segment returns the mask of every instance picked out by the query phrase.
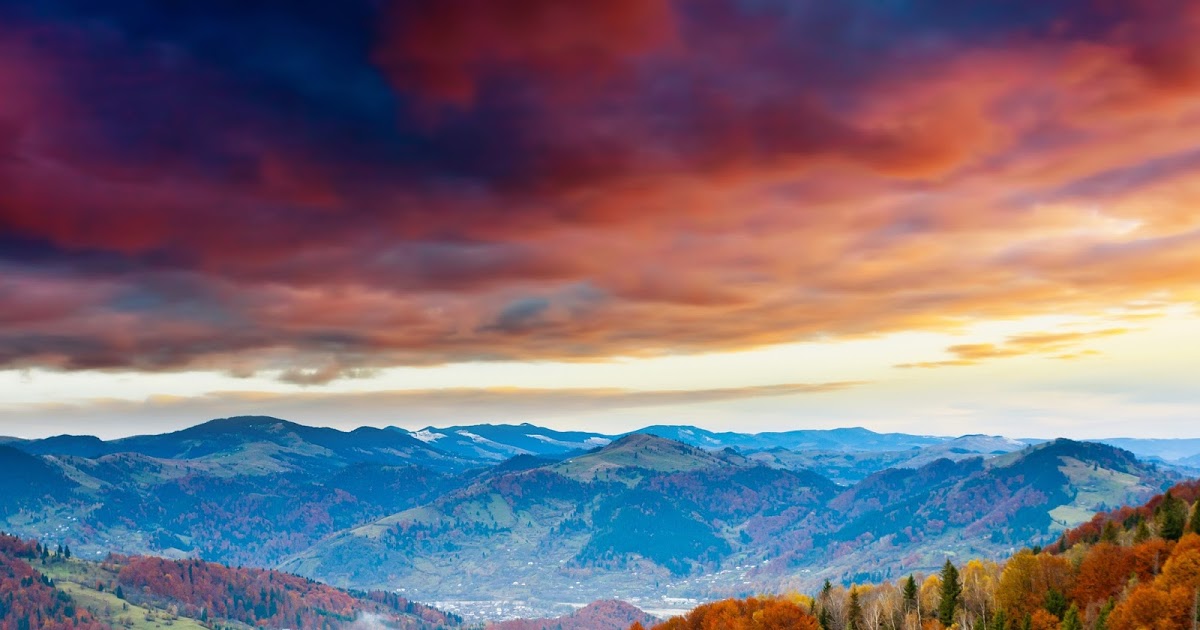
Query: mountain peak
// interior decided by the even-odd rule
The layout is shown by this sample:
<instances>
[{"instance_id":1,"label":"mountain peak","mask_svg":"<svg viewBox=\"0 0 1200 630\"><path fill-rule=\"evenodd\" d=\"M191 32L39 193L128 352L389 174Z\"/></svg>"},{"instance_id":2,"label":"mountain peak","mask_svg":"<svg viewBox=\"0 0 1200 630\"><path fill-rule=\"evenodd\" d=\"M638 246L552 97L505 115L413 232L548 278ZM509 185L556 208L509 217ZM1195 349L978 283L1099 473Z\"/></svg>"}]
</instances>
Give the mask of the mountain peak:
<instances>
[{"instance_id":1,"label":"mountain peak","mask_svg":"<svg viewBox=\"0 0 1200 630\"><path fill-rule=\"evenodd\" d=\"M623 436L601 448L567 460L556 466L562 474L579 479L591 478L625 470L648 470L658 472L682 472L731 464L719 455L674 440L643 433L634 433Z\"/></svg>"},{"instance_id":2,"label":"mountain peak","mask_svg":"<svg viewBox=\"0 0 1200 630\"><path fill-rule=\"evenodd\" d=\"M290 421L270 416L235 416L223 418L214 419L191 428L200 430L209 429L229 430L248 429L260 429L276 427L285 428L295 428L304 426Z\"/></svg>"}]
</instances>

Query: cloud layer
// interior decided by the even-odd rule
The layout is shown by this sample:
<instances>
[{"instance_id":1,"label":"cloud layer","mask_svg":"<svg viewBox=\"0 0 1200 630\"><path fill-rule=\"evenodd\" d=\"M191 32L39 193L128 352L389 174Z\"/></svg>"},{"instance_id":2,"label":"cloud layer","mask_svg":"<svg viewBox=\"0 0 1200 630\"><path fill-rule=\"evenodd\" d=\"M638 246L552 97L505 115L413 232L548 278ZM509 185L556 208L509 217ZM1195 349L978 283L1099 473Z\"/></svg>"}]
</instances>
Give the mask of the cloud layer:
<instances>
[{"instance_id":1,"label":"cloud layer","mask_svg":"<svg viewBox=\"0 0 1200 630\"><path fill-rule=\"evenodd\" d=\"M276 371L289 383L320 383L389 366L497 359L587 359L715 350L909 330L948 330L976 321L1040 314L1094 314L1147 301L1167 305L1200 299L1200 51L1200 5L1186 0L911 2L441 0L338 3L327 7L285 3L1 2L0 10L0 220L0 368ZM982 354L1042 351L1015 340ZM976 350L958 348L958 360L976 361Z\"/></svg>"}]
</instances>

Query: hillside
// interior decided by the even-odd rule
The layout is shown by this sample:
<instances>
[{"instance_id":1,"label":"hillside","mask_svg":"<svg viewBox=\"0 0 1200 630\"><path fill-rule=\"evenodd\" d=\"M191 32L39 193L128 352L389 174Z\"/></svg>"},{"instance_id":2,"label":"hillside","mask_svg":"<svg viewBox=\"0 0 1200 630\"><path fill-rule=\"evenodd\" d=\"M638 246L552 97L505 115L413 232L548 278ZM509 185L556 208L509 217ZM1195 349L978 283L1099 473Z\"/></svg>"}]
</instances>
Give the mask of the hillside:
<instances>
[{"instance_id":1,"label":"hillside","mask_svg":"<svg viewBox=\"0 0 1200 630\"><path fill-rule=\"evenodd\" d=\"M735 549L747 546L739 531L748 518L813 513L837 491L832 483L814 474L762 467L736 455L709 452L654 436L626 436L594 452L535 468L488 475L429 504L411 509L328 539L282 564L286 569L343 585L379 585L399 580L413 585L415 596L425 600L524 599L553 602L615 598L629 600L691 585L691 575L715 573Z\"/></svg>"},{"instance_id":2,"label":"hillside","mask_svg":"<svg viewBox=\"0 0 1200 630\"><path fill-rule=\"evenodd\" d=\"M997 558L1028 542L1053 539L1064 527L1081 523L1099 509L1148 498L1175 478L1113 447L1059 440L988 459L938 460L920 467L889 469L845 489L814 473L767 466L731 451L704 450L654 436L629 435L599 449L558 462L487 475L432 502L331 537L286 561L282 567L337 584L375 587L399 580L412 585L418 598L433 601L522 599L545 604L614 597L654 606L671 599L697 601L725 594L810 588L824 580L882 579L888 575L859 567L885 567L893 571L931 570L949 554Z\"/></svg>"},{"instance_id":3,"label":"hillside","mask_svg":"<svg viewBox=\"0 0 1200 630\"><path fill-rule=\"evenodd\" d=\"M269 570L233 568L195 560L175 561L150 557L111 556L98 563L72 558L68 549L57 548L53 551L35 542L0 534L0 607L0 628L19 630L30 628L33 620L39 620L42 628L74 628L89 630L120 627L145 629L170 627L185 630L219 627L254 627L312 629L351 628L367 621L402 630L420 630L457 627L461 620L436 609L384 592L350 593L292 575Z\"/></svg>"},{"instance_id":4,"label":"hillside","mask_svg":"<svg viewBox=\"0 0 1200 630\"><path fill-rule=\"evenodd\" d=\"M1021 550L999 563L979 558L948 559L936 572L901 575L895 580L839 585L829 583L805 596L727 600L708 604L654 626L652 630L702 630L728 628L839 630L892 628L1018 630L1140 630L1147 629L1184 630L1200 623L1200 483L1189 481L1141 505L1099 514L1086 525L1066 532L1054 545Z\"/></svg>"}]
</instances>

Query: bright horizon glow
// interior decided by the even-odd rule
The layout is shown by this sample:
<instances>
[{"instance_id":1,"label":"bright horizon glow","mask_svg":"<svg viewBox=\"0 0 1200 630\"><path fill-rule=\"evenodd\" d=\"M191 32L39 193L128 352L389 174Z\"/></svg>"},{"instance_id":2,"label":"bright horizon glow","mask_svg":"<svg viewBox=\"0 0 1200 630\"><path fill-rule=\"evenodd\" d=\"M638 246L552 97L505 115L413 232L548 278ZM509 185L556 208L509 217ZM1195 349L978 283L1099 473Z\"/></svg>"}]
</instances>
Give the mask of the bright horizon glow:
<instances>
[{"instance_id":1,"label":"bright horizon glow","mask_svg":"<svg viewBox=\"0 0 1200 630\"><path fill-rule=\"evenodd\" d=\"M551 428L620 433L652 424L689 424L716 431L758 432L861 426L877 431L938 435L986 433L1019 438L1200 437L1192 419L1200 416L1200 405L1190 399L1191 376L1200 372L1200 357L1191 353L1159 351L1166 346L1200 347L1200 318L1179 307L1152 319L1129 322L1105 318L1040 317L967 326L954 334L902 333L838 342L779 345L734 352L647 358L619 358L603 362L474 363L387 369L368 377L310 386L288 385L266 375L244 378L209 372L158 374L29 371L0 373L0 389L18 393L2 403L4 434L32 439L67 432L95 434L106 439L182 428L227 415L274 415L305 424L350 428L395 425L410 429L457 424L528 422ZM1078 358L1060 359L1038 354L988 359L976 365L897 369L896 362L943 361L946 347L958 344L999 344L1020 335L1106 330L1125 325L1127 332L1086 340ZM715 400L687 401L688 393L796 384L858 383L830 391L785 395L732 392ZM595 390L672 393L671 401L615 401L596 396ZM408 409L393 408L386 394L404 394ZM494 396L485 408L474 397L484 393ZM557 397L578 398L555 410ZM307 411L305 400L321 399L321 404ZM352 413L337 413L339 404Z\"/></svg>"}]
</instances>

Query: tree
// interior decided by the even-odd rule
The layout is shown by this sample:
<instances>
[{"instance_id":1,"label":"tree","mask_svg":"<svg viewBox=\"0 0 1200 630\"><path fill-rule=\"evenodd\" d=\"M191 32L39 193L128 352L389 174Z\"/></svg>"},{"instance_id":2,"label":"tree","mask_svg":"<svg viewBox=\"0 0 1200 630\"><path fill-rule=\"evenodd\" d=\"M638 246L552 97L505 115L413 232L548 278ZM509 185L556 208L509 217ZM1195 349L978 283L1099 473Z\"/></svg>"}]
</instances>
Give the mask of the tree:
<instances>
[{"instance_id":1,"label":"tree","mask_svg":"<svg viewBox=\"0 0 1200 630\"><path fill-rule=\"evenodd\" d=\"M914 576L911 573L904 582L902 589L903 601L903 607L906 612L916 609L917 605L918 591L918 587Z\"/></svg>"},{"instance_id":2,"label":"tree","mask_svg":"<svg viewBox=\"0 0 1200 630\"><path fill-rule=\"evenodd\" d=\"M1083 624L1081 620L1078 605L1072 604L1066 613L1060 626L1061 630L1083 630Z\"/></svg>"},{"instance_id":3,"label":"tree","mask_svg":"<svg viewBox=\"0 0 1200 630\"><path fill-rule=\"evenodd\" d=\"M959 573L951 561L947 560L941 573L941 595L938 610L938 619L945 626L949 627L954 623L955 613L959 605L962 589L959 579Z\"/></svg>"},{"instance_id":4,"label":"tree","mask_svg":"<svg viewBox=\"0 0 1200 630\"><path fill-rule=\"evenodd\" d=\"M1200 534L1200 501L1197 501L1193 509L1190 525L1190 531L1193 533Z\"/></svg>"},{"instance_id":5,"label":"tree","mask_svg":"<svg viewBox=\"0 0 1200 630\"><path fill-rule=\"evenodd\" d=\"M1138 521L1138 523L1133 540L1135 544L1139 544L1148 540L1151 536L1150 531L1144 519Z\"/></svg>"},{"instance_id":6,"label":"tree","mask_svg":"<svg viewBox=\"0 0 1200 630\"><path fill-rule=\"evenodd\" d=\"M1185 532L1188 518L1187 509L1187 503L1180 499L1176 498L1168 491L1164 496L1163 500L1155 511L1160 536L1167 540L1177 541Z\"/></svg>"},{"instance_id":7,"label":"tree","mask_svg":"<svg viewBox=\"0 0 1200 630\"><path fill-rule=\"evenodd\" d=\"M1064 593L1056 589L1050 589L1045 596L1044 608L1049 612L1060 618L1063 618L1068 608L1068 601Z\"/></svg>"},{"instance_id":8,"label":"tree","mask_svg":"<svg viewBox=\"0 0 1200 630\"><path fill-rule=\"evenodd\" d=\"M1106 543L1116 545L1119 541L1119 534L1120 532L1115 522L1109 520L1105 525L1102 531L1101 541Z\"/></svg>"},{"instance_id":9,"label":"tree","mask_svg":"<svg viewBox=\"0 0 1200 630\"><path fill-rule=\"evenodd\" d=\"M965 626L976 627L987 627L987 624L995 609L995 595L1000 569L994 562L973 559L966 564L961 571L960 578L962 589L960 608Z\"/></svg>"},{"instance_id":10,"label":"tree","mask_svg":"<svg viewBox=\"0 0 1200 630\"><path fill-rule=\"evenodd\" d=\"M860 594L857 586L850 589L849 599L849 603L847 615L848 616L846 630L862 630L862 607Z\"/></svg>"},{"instance_id":11,"label":"tree","mask_svg":"<svg viewBox=\"0 0 1200 630\"><path fill-rule=\"evenodd\" d=\"M1095 626L1095 630L1108 630L1108 620L1116 604L1114 599L1109 599L1106 603L1100 610L1097 616Z\"/></svg>"}]
</instances>

